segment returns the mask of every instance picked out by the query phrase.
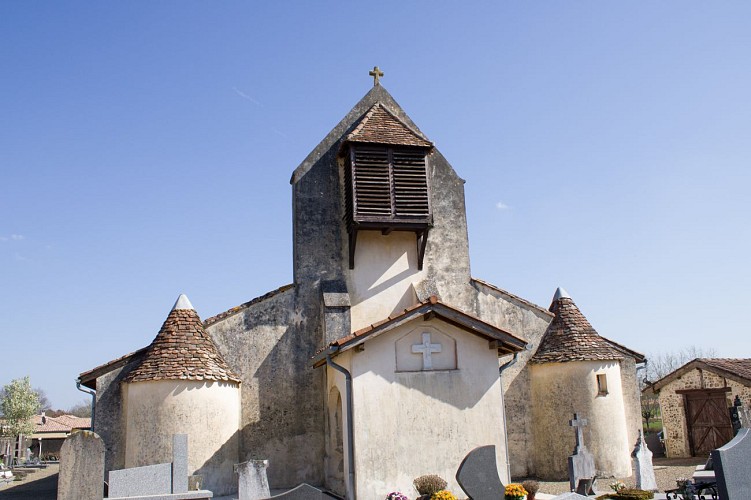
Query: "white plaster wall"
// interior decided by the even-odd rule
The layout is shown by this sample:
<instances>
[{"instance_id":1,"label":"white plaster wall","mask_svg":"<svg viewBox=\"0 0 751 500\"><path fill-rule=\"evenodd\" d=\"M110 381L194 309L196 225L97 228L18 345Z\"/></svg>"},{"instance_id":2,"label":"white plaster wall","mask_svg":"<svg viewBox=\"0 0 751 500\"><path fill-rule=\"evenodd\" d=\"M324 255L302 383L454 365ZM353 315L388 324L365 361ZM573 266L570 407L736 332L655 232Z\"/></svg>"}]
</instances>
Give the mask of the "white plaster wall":
<instances>
[{"instance_id":1,"label":"white plaster wall","mask_svg":"<svg viewBox=\"0 0 751 500\"><path fill-rule=\"evenodd\" d=\"M399 490L411 497L417 496L412 484L416 477L426 474L437 474L448 481L448 488L461 497L463 493L455 479L457 468L468 452L477 447L491 444L496 446L499 473L506 483L505 441L502 433L504 413L496 350L489 349L488 341L436 319L428 321L419 319L366 342L364 351L351 354L351 369L354 380L354 419L357 498L361 500L380 500L391 491ZM437 330L455 340L457 369L413 372L396 372L395 342L413 334L417 340L426 327Z\"/></svg>"},{"instance_id":2,"label":"white plaster wall","mask_svg":"<svg viewBox=\"0 0 751 500\"><path fill-rule=\"evenodd\" d=\"M685 413L684 398L682 394L677 394L676 390L689 389L712 389L730 387L731 391L727 393L727 407L731 406L736 395L740 397L744 406L751 406L751 388L744 385L734 380L728 379L710 371L695 369L672 381L661 388L659 392L659 398L665 441L666 456L670 458L691 457Z\"/></svg>"},{"instance_id":3,"label":"white plaster wall","mask_svg":"<svg viewBox=\"0 0 751 500\"><path fill-rule=\"evenodd\" d=\"M348 271L347 277L351 303L351 326L354 331L381 320L416 303L417 299L411 284L424 279L427 271L417 271L417 252L416 237L414 233L396 231L384 236L380 231L361 231L358 235L355 259L355 268Z\"/></svg>"},{"instance_id":4,"label":"white plaster wall","mask_svg":"<svg viewBox=\"0 0 751 500\"><path fill-rule=\"evenodd\" d=\"M543 479L567 479L567 457L573 453L575 445L575 431L568 423L575 413L589 421L583 432L584 444L593 454L597 471L602 476L627 477L631 475L631 465L629 437L620 372L620 363L616 361L575 361L577 362L535 364L531 365L532 411L532 426L534 430L534 450L536 475ZM596 374L607 375L608 394L603 396L598 395Z\"/></svg>"},{"instance_id":5,"label":"white plaster wall","mask_svg":"<svg viewBox=\"0 0 751 500\"><path fill-rule=\"evenodd\" d=\"M225 495L237 491L237 479L233 471L233 465L238 462L238 431L240 420L240 397L239 386L235 383L166 380L123 384L123 392L126 422L125 468L172 462L172 434L188 434L188 473L203 475L205 488L213 491L215 495Z\"/></svg>"}]
</instances>

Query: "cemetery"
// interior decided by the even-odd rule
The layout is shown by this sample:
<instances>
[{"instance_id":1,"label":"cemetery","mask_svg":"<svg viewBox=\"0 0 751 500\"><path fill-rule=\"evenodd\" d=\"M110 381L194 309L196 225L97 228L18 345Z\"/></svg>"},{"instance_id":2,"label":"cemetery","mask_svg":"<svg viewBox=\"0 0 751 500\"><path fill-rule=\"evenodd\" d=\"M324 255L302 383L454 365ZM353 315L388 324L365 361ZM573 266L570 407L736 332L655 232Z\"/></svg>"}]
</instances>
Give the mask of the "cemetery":
<instances>
[{"instance_id":1,"label":"cemetery","mask_svg":"<svg viewBox=\"0 0 751 500\"><path fill-rule=\"evenodd\" d=\"M558 286L547 309L471 275L463 179L380 83L383 71L372 69L373 86L292 172L294 282L203 320L186 295L180 294L149 346L134 346L130 353L81 373L76 384L92 392L95 413L91 430L72 430L60 447L57 500L319 499L366 500L456 500L694 499L751 500L751 440L747 410L750 393L726 360L701 360L697 376L694 365L647 388L668 400L677 394L711 393L712 407L735 425L708 426L713 439L697 439L700 420L690 420L694 433L685 440L710 460L671 485L659 484L666 466L655 467L642 427L639 376L647 361L644 355L599 334L567 291ZM678 452L684 436L668 426L668 456ZM13 476L3 469L0 481L8 483Z\"/></svg>"}]
</instances>

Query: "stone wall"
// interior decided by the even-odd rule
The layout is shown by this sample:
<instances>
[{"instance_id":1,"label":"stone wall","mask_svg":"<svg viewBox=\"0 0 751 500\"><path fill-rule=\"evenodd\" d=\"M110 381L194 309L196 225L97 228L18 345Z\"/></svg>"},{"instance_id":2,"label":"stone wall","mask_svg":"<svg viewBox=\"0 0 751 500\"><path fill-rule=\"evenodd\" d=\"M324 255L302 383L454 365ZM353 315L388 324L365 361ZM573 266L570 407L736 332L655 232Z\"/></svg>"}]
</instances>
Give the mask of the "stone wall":
<instances>
[{"instance_id":1,"label":"stone wall","mask_svg":"<svg viewBox=\"0 0 751 500\"><path fill-rule=\"evenodd\" d=\"M238 462L238 432L240 412L240 398L238 384L234 382L187 380L158 380L126 383L123 387L125 405L127 442L125 452L125 467L129 468L173 462L173 434L186 434L188 438L188 475L202 475L204 487L219 496L237 493L237 480L232 467Z\"/></svg>"},{"instance_id":2,"label":"stone wall","mask_svg":"<svg viewBox=\"0 0 751 500\"><path fill-rule=\"evenodd\" d=\"M134 355L125 366L118 368L98 377L96 383L95 428L91 429L100 436L105 446L105 474L112 470L125 468L125 450L126 428L121 385L123 378L142 361L142 355Z\"/></svg>"},{"instance_id":3,"label":"stone wall","mask_svg":"<svg viewBox=\"0 0 751 500\"><path fill-rule=\"evenodd\" d=\"M740 396L743 403L747 407L751 405L751 388L733 380L727 379L713 372L697 368L668 383L659 390L659 402L661 411L667 458L691 457L687 428L683 395L675 393L677 390L690 389L706 389L730 387L731 391L727 393L727 407L731 406L736 395Z\"/></svg>"},{"instance_id":4,"label":"stone wall","mask_svg":"<svg viewBox=\"0 0 751 500\"><path fill-rule=\"evenodd\" d=\"M530 348L518 354L516 362L504 370L501 379L504 395L510 471L512 477L526 477L534 474L532 421L530 417L532 403L529 370L527 363L539 345L540 341L553 317L551 313L482 282L472 281L477 291L477 316L488 322L525 339ZM512 361L512 355L499 360L502 364Z\"/></svg>"},{"instance_id":5,"label":"stone wall","mask_svg":"<svg viewBox=\"0 0 751 500\"><path fill-rule=\"evenodd\" d=\"M535 475L546 480L563 480L567 478L567 458L575 449L575 431L568 424L574 413L589 421L583 430L584 444L593 454L598 475L605 477L626 477L631 475L631 445L628 434L620 365L619 361L575 361L564 363L548 363L531 365L531 384L534 403L531 414L535 435L534 439ZM607 378L608 393L603 395L598 392L597 374L604 374Z\"/></svg>"},{"instance_id":6,"label":"stone wall","mask_svg":"<svg viewBox=\"0 0 751 500\"><path fill-rule=\"evenodd\" d=\"M241 388L242 392L240 461L255 459L269 459L268 477L271 489L293 487L303 482L320 486L323 482L324 426L322 371L313 369L311 359L320 345L320 316L315 309L306 309L297 296L295 287L288 287L213 323L206 325L206 330L215 342L222 356L243 381Z\"/></svg>"}]
</instances>

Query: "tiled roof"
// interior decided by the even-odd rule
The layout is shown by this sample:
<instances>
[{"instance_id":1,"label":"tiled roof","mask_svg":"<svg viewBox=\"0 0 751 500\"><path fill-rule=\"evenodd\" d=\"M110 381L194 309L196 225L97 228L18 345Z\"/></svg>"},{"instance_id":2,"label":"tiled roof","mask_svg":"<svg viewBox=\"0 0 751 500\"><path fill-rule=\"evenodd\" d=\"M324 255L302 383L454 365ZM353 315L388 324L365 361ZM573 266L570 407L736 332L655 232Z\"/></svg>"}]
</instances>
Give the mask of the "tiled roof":
<instances>
[{"instance_id":1,"label":"tiled roof","mask_svg":"<svg viewBox=\"0 0 751 500\"><path fill-rule=\"evenodd\" d=\"M697 369L705 370L714 372L721 376L738 382L748 387L751 387L751 359L745 358L697 358L692 360L645 388L642 392L657 391L674 380L681 377L686 373L692 370Z\"/></svg>"},{"instance_id":2,"label":"tiled roof","mask_svg":"<svg viewBox=\"0 0 751 500\"><path fill-rule=\"evenodd\" d=\"M141 363L125 377L124 382L133 382L167 380L189 380L230 381L239 382L239 378L232 372L205 331L202 322L194 309L172 309L156 337L147 349Z\"/></svg>"},{"instance_id":3,"label":"tiled roof","mask_svg":"<svg viewBox=\"0 0 751 500\"><path fill-rule=\"evenodd\" d=\"M389 111L381 102L373 105L363 116L352 131L344 139L349 142L378 143L431 148L433 145L423 134L409 126Z\"/></svg>"},{"instance_id":4,"label":"tiled roof","mask_svg":"<svg viewBox=\"0 0 751 500\"><path fill-rule=\"evenodd\" d=\"M618 350L608 341L600 336L581 312L569 296L561 296L557 292L556 297L551 305L550 310L555 316L546 331L535 354L530 358L530 363L562 362L579 361L624 359L624 354Z\"/></svg>"},{"instance_id":5,"label":"tiled roof","mask_svg":"<svg viewBox=\"0 0 751 500\"><path fill-rule=\"evenodd\" d=\"M71 415L63 415L56 417L44 416L44 424L42 415L36 415L32 418L35 425L34 433L53 432L69 432L73 429L87 429L91 427L91 419L79 417Z\"/></svg>"},{"instance_id":6,"label":"tiled roof","mask_svg":"<svg viewBox=\"0 0 751 500\"><path fill-rule=\"evenodd\" d=\"M741 377L751 381L751 359L727 358L699 358L698 360L709 366L722 370L733 373Z\"/></svg>"},{"instance_id":7,"label":"tiled roof","mask_svg":"<svg viewBox=\"0 0 751 500\"><path fill-rule=\"evenodd\" d=\"M204 327L209 326L242 311L255 304L277 295L290 289L294 288L294 284L287 284L277 289L267 293L226 311L209 318L204 321Z\"/></svg>"},{"instance_id":8,"label":"tiled roof","mask_svg":"<svg viewBox=\"0 0 751 500\"><path fill-rule=\"evenodd\" d=\"M400 313L392 315L380 321L358 330L349 335L332 342L327 346L317 352L315 358L328 349L337 347L337 352L350 348L362 341L366 338L383 332L419 317L431 314L442 317L456 326L491 340L499 340L498 349L505 354L523 350L526 344L525 340L477 318L443 303L434 295L426 300L405 309ZM313 366L319 366L323 363L318 359Z\"/></svg>"}]
</instances>

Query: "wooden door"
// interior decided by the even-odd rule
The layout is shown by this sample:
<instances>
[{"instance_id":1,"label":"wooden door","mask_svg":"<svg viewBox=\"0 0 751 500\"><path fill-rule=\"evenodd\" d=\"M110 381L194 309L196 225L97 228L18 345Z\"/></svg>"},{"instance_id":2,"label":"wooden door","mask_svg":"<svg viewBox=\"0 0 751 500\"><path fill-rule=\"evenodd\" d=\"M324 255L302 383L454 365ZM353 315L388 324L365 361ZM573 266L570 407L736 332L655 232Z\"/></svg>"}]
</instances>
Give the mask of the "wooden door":
<instances>
[{"instance_id":1,"label":"wooden door","mask_svg":"<svg viewBox=\"0 0 751 500\"><path fill-rule=\"evenodd\" d=\"M732 424L730 420L726 395L727 389L720 389L694 390L684 392L687 427L689 436L689 443L692 456L707 456L712 450L722 446L732 439L733 435Z\"/></svg>"}]
</instances>

